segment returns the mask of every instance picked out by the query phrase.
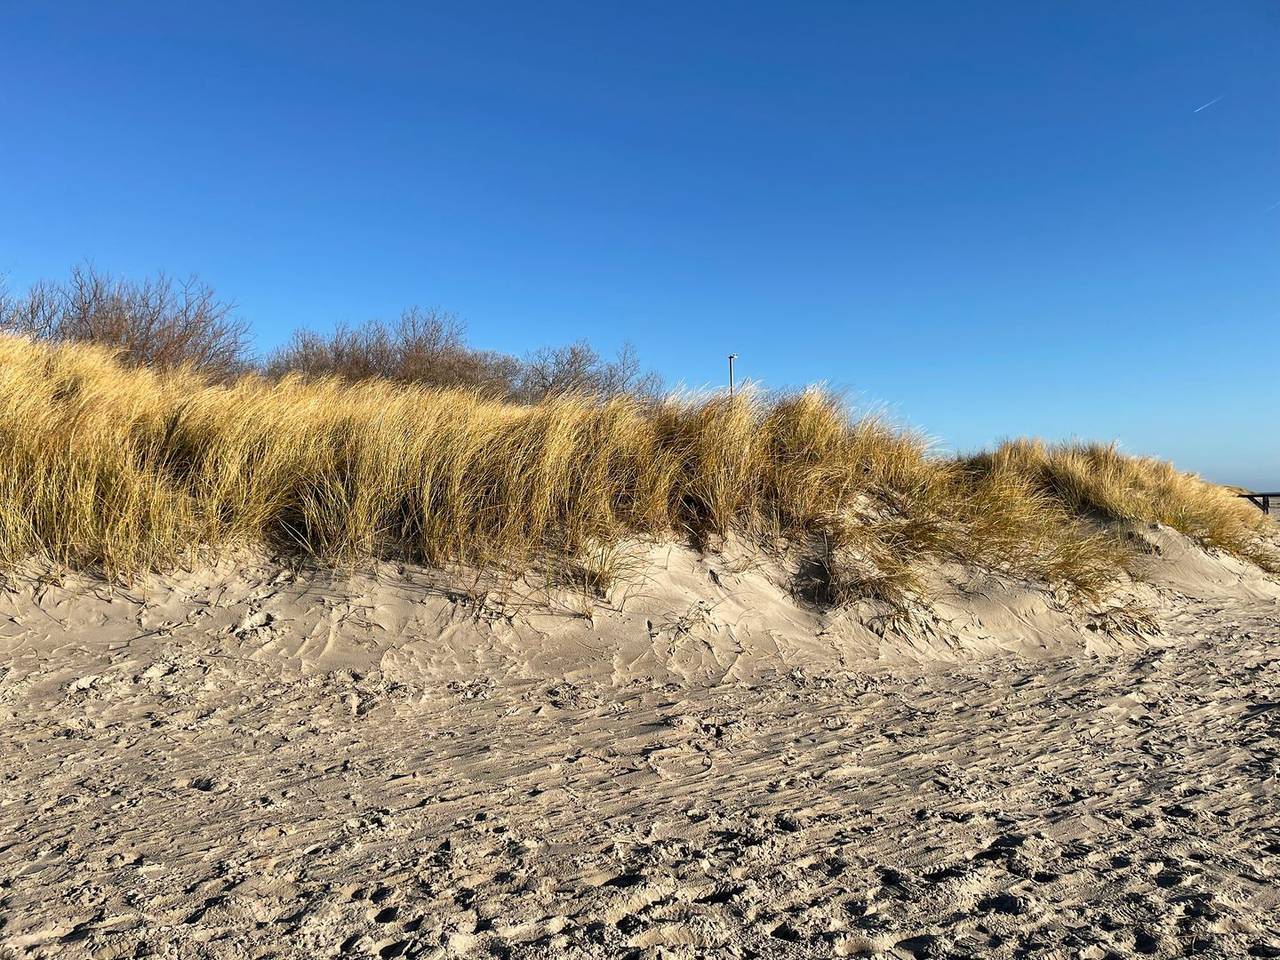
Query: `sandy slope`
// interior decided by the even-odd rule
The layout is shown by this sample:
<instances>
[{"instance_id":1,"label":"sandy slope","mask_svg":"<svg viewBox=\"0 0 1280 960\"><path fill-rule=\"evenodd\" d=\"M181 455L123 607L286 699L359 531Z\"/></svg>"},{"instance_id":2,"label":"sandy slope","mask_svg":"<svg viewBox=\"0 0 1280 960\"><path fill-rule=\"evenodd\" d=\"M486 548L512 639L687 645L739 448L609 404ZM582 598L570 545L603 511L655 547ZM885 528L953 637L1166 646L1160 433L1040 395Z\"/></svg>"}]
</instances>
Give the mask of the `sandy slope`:
<instances>
[{"instance_id":1,"label":"sandy slope","mask_svg":"<svg viewBox=\"0 0 1280 960\"><path fill-rule=\"evenodd\" d=\"M946 597L931 614L889 629L869 610L826 616L790 599L779 572L729 553L703 558L670 546L647 552L648 583L583 618L578 601L459 590L423 572L390 567L348 578L284 570L252 560L113 589L87 579L16 578L0 601L0 956L843 956L937 957L1280 956L1280 587L1238 563L1206 555L1165 531L1147 531L1155 587L1124 587L1113 610L1068 615L1039 592L957 570L937 574Z\"/></svg>"}]
</instances>

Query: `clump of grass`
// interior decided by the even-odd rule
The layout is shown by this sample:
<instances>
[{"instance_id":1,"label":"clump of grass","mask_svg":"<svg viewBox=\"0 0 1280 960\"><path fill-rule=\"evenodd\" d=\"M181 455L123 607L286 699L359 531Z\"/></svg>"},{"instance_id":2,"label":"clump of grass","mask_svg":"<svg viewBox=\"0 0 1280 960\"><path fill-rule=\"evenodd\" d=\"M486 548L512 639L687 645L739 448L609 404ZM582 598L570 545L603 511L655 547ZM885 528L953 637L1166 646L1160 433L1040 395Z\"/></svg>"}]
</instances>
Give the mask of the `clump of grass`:
<instances>
[{"instance_id":1,"label":"clump of grass","mask_svg":"<svg viewBox=\"0 0 1280 960\"><path fill-rule=\"evenodd\" d=\"M736 533L811 555L806 578L816 599L839 604L861 596L897 602L919 590L918 571L928 561L955 559L1095 596L1124 562L1124 548L1084 516L1173 516L1171 524L1224 549L1250 549L1243 532L1229 537L1224 513L1197 507L1198 483L1112 453L1034 452L1041 448L1012 446L965 461L932 458L923 440L873 419L852 420L838 399L816 390L772 398L748 391L732 398L565 394L522 405L480 393L376 380L250 376L214 383L191 367L163 370L124 365L102 348L0 337L0 566L35 557L116 576L189 561L201 551L256 545L337 565L378 557L530 569L553 557L577 572L584 592L598 596L614 580L611 545L634 538L680 536L697 542ZM1175 505L1150 502L1169 495L1184 499ZM1095 459L1105 479L1088 476Z\"/></svg>"},{"instance_id":2,"label":"clump of grass","mask_svg":"<svg viewBox=\"0 0 1280 960\"><path fill-rule=\"evenodd\" d=\"M1020 440L1003 443L997 450L970 459L969 468L988 475L1017 476L1062 504L1075 516L1113 521L1164 524L1202 544L1247 559L1272 572L1280 572L1280 560L1266 542L1267 520L1258 510L1226 489L1176 469L1172 464L1154 458L1125 456L1112 444L1048 444L1033 440Z\"/></svg>"}]
</instances>

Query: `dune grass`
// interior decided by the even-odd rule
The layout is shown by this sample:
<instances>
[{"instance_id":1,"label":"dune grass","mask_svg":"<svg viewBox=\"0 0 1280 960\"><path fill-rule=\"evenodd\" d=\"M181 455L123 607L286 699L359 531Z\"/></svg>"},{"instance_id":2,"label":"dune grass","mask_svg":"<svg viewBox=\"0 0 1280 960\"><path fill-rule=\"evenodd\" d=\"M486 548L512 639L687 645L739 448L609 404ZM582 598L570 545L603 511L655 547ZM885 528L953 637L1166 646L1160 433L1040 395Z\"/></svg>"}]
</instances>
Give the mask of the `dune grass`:
<instances>
[{"instance_id":1,"label":"dune grass","mask_svg":"<svg viewBox=\"0 0 1280 960\"><path fill-rule=\"evenodd\" d=\"M983 472L1011 473L1027 478L1036 488L1054 497L1075 515L1106 521L1163 524L1212 549L1217 549L1251 561L1271 572L1280 572L1280 559L1262 534L1268 523L1255 507L1235 495L1234 490L1204 482L1201 478L1177 470L1172 464L1158 459L1123 455L1114 444L1047 444L1032 439L1006 442L993 452L973 457L969 466Z\"/></svg>"},{"instance_id":2,"label":"dune grass","mask_svg":"<svg viewBox=\"0 0 1280 960\"><path fill-rule=\"evenodd\" d=\"M554 556L576 562L607 545L631 537L683 537L699 542L734 533L806 558L800 585L816 599L836 603L866 596L896 601L918 589L917 572L928 559L966 561L1095 597L1127 560L1121 541L1094 522L1094 517L1163 521L1209 544L1258 560L1256 519L1219 490L1156 462L1128 459L1106 447L1054 448L1018 443L966 460L931 457L923 440L872 419L851 419L837 399L817 391L770 398L758 394L662 400L568 395L525 406L466 392L373 381L244 378L215 384L188 369L161 371L121 365L108 350L80 345L52 345L0 336L0 565L11 567L31 557L116 577L192 561L203 552L253 545L330 564L348 564L372 557L529 567Z\"/></svg>"}]
</instances>

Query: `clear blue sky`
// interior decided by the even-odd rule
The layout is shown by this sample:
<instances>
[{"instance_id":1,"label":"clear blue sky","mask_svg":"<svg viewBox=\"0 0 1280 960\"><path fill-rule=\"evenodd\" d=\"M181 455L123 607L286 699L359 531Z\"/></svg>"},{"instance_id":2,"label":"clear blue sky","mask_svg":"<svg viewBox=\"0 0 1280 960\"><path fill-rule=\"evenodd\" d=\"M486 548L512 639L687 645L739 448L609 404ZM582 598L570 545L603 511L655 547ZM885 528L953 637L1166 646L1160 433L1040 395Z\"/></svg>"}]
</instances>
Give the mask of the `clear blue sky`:
<instances>
[{"instance_id":1,"label":"clear blue sky","mask_svg":"<svg viewBox=\"0 0 1280 960\"><path fill-rule=\"evenodd\" d=\"M1013 434L1119 439L1127 450L1159 453L1215 479L1280 488L1280 6L1267 0L1212 3L1016 2L342 4L0 3L0 270L13 290L86 259L114 273L196 272L238 303L266 350L295 328L395 315L408 303L439 306L464 316L475 344L515 352L585 336L607 350L628 339L666 377L695 385L723 379L725 353L739 352L741 373L774 386L826 380L963 450Z\"/></svg>"}]
</instances>

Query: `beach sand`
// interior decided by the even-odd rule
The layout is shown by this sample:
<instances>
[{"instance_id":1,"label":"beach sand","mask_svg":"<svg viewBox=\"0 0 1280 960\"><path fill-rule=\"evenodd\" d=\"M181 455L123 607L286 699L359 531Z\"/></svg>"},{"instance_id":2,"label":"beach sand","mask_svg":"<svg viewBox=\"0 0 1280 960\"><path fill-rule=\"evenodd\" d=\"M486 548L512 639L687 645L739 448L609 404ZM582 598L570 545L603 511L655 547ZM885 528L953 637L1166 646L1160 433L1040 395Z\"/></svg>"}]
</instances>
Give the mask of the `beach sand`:
<instances>
[{"instance_id":1,"label":"beach sand","mask_svg":"<svg viewBox=\"0 0 1280 960\"><path fill-rule=\"evenodd\" d=\"M254 556L114 587L84 575L10 577L0 613L0 957L977 957L1280 956L1280 584L1242 563L1205 552L1165 529L1149 529L1149 582L1122 585L1107 606L1069 610L1038 589L959 569L934 571L939 600L916 615L887 622L872 608L822 612L790 596L784 571L730 547L701 556L679 546L635 547L636 583L594 603L573 594L537 596L392 564L345 574L285 568Z\"/></svg>"}]
</instances>

